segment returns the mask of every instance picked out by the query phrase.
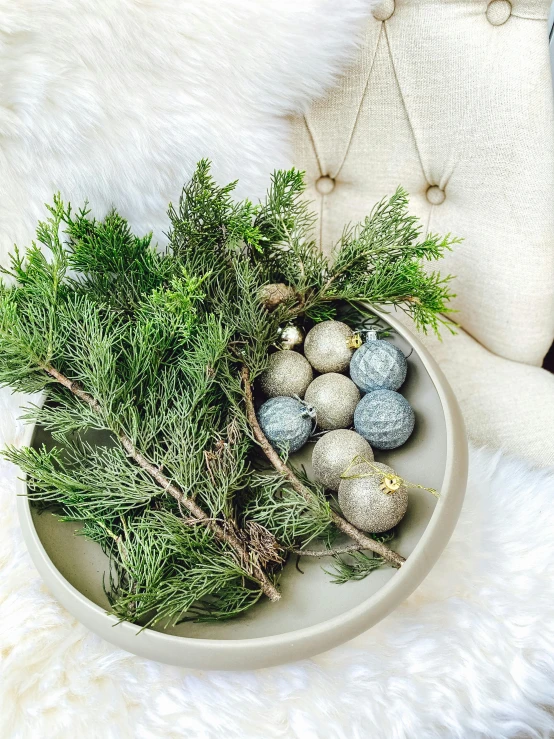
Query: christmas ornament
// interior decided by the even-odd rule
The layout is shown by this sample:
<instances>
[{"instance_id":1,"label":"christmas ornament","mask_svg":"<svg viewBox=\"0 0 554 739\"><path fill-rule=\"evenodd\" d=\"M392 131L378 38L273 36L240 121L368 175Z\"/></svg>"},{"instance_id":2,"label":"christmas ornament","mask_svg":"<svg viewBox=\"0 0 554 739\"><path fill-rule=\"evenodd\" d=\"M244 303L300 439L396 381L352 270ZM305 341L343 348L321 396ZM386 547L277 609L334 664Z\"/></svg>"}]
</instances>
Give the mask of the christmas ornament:
<instances>
[{"instance_id":1,"label":"christmas ornament","mask_svg":"<svg viewBox=\"0 0 554 739\"><path fill-rule=\"evenodd\" d=\"M305 394L305 400L315 409L317 425L320 429L327 430L342 428L347 428L353 424L354 412L360 400L360 393L355 384L347 376L336 373L327 373L316 378L308 387Z\"/></svg>"},{"instance_id":2,"label":"christmas ornament","mask_svg":"<svg viewBox=\"0 0 554 739\"><path fill-rule=\"evenodd\" d=\"M354 431L346 429L337 429L327 433L318 440L313 449L312 456L312 466L315 480L331 490L337 491L341 480L340 476L351 464L355 458L359 456L369 460L373 460L373 452L369 443Z\"/></svg>"},{"instance_id":3,"label":"christmas ornament","mask_svg":"<svg viewBox=\"0 0 554 739\"><path fill-rule=\"evenodd\" d=\"M306 404L294 398L280 396L268 399L260 408L258 414L259 423L265 435L274 448L278 450L285 449L291 453L298 450L306 443L312 432L315 411Z\"/></svg>"},{"instance_id":4,"label":"christmas ornament","mask_svg":"<svg viewBox=\"0 0 554 739\"><path fill-rule=\"evenodd\" d=\"M371 533L380 533L388 530L397 525L406 512L408 504L408 488L395 473L393 469L384 464L362 462L352 466L342 477L338 491L338 500L342 513L348 521L361 530Z\"/></svg>"},{"instance_id":5,"label":"christmas ornament","mask_svg":"<svg viewBox=\"0 0 554 739\"><path fill-rule=\"evenodd\" d=\"M313 379L313 371L311 366L304 356L295 351L284 350L270 354L268 366L260 378L260 388L267 397L288 396L296 396L303 398L307 388Z\"/></svg>"},{"instance_id":6,"label":"christmas ornament","mask_svg":"<svg viewBox=\"0 0 554 739\"><path fill-rule=\"evenodd\" d=\"M336 372L341 372L347 369L354 350L359 344L360 339L349 326L341 322L329 320L316 324L307 334L304 345L304 354L314 369L321 373Z\"/></svg>"},{"instance_id":7,"label":"christmas ornament","mask_svg":"<svg viewBox=\"0 0 554 739\"><path fill-rule=\"evenodd\" d=\"M304 334L300 328L294 324L289 324L280 330L280 344L282 349L291 349L295 346L301 345L304 339Z\"/></svg>"},{"instance_id":8,"label":"christmas ornament","mask_svg":"<svg viewBox=\"0 0 554 739\"><path fill-rule=\"evenodd\" d=\"M403 396L396 392L384 389L380 389L369 393L362 398L354 413L354 426L357 432L362 436L374 447L380 449L393 449L403 444L409 437L413 430L415 422L414 412L409 403Z\"/></svg>"},{"instance_id":9,"label":"christmas ornament","mask_svg":"<svg viewBox=\"0 0 554 739\"><path fill-rule=\"evenodd\" d=\"M378 339L376 331L368 331L365 343L354 352L350 364L350 376L357 386L364 392L370 392L377 389L397 390L405 380L407 371L407 361L401 350L390 342Z\"/></svg>"}]
</instances>

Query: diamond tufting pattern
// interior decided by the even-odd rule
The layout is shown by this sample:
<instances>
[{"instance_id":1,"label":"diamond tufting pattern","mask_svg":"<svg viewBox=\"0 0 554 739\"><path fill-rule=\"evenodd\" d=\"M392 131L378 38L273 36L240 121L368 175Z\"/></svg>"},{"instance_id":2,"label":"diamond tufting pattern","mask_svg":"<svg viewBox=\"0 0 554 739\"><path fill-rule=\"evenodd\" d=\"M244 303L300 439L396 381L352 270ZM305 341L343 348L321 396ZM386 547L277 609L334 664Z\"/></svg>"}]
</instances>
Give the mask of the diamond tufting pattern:
<instances>
[{"instance_id":1,"label":"diamond tufting pattern","mask_svg":"<svg viewBox=\"0 0 554 739\"><path fill-rule=\"evenodd\" d=\"M497 355L539 366L554 336L554 122L546 27L549 0L491 0L399 0L378 5L368 24L358 60L324 99L315 102L305 117L292 121L296 163L307 171L308 195L319 208L319 237L326 252L338 238L344 223L360 220L376 201L402 184L411 194L411 206L428 230L457 233L466 241L446 258L440 268L456 274L456 318L469 334ZM323 176L333 179L334 187L323 192L315 185Z\"/></svg>"}]
</instances>

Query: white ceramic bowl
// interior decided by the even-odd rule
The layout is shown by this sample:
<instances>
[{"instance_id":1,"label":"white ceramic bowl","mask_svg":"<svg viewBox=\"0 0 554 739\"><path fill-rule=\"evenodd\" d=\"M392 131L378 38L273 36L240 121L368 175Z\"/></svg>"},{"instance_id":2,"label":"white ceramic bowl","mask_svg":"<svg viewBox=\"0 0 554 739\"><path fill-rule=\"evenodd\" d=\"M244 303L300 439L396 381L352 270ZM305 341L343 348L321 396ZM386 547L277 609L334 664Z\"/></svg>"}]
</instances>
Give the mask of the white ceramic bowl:
<instances>
[{"instance_id":1,"label":"white ceramic bowl","mask_svg":"<svg viewBox=\"0 0 554 739\"><path fill-rule=\"evenodd\" d=\"M467 478L467 445L462 416L452 391L440 369L419 340L392 315L380 316L397 331L393 341L408 354L408 378L401 390L413 405L416 415L416 428L410 440L399 449L385 453L376 452L376 460L388 463L406 479L442 491L439 499L424 491L411 489L408 513L401 523L393 547L408 559L399 571L386 567L372 573L362 581L336 585L322 569L325 560L301 559L302 575L290 561L279 580L283 598L276 604L261 602L242 617L222 623L208 624L185 623L169 630L147 629L142 631L135 625L126 622L118 624L115 617L107 612L109 605L103 590L102 578L108 562L97 545L75 534L76 524L59 522L51 513L38 514L29 506L24 480L19 484L18 511L26 543L35 564L51 592L72 614L93 631L111 643L143 657L171 664L202 669L254 669L306 658L329 649L357 636L391 612L419 585L435 563L452 533L461 509ZM40 443L43 431L29 427L25 444ZM311 448L300 453L308 467Z\"/></svg>"}]
</instances>

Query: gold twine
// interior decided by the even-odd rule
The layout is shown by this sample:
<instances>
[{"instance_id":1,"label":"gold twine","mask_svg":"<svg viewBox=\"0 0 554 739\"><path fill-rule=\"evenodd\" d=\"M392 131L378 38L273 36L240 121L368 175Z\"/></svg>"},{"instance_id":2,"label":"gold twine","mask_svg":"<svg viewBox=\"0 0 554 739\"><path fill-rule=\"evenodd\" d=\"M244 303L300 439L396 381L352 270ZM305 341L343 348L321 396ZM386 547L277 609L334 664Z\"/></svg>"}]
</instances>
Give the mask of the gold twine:
<instances>
[{"instance_id":1,"label":"gold twine","mask_svg":"<svg viewBox=\"0 0 554 739\"><path fill-rule=\"evenodd\" d=\"M341 479L360 479L373 476L373 473L369 472L357 474L348 474L351 469L358 464L365 463L376 473L383 478L380 487L387 494L391 495L403 485L427 491L436 497L440 497L440 493L435 489L410 482L395 473L391 473L381 469L373 462L369 460L362 455L357 455L346 469L341 475Z\"/></svg>"}]
</instances>

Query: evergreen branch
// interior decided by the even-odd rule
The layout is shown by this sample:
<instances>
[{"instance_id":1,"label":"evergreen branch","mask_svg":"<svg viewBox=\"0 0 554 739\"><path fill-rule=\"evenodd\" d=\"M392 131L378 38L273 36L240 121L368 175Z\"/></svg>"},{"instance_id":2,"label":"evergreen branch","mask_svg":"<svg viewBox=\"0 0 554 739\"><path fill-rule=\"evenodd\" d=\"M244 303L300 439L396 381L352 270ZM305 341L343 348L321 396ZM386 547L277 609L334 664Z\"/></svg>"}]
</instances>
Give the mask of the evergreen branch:
<instances>
[{"instance_id":1,"label":"evergreen branch","mask_svg":"<svg viewBox=\"0 0 554 739\"><path fill-rule=\"evenodd\" d=\"M255 493L247 500L242 513L250 521L256 522L267 528L279 542L281 546L289 550L300 545L305 546L315 539L322 539L330 540L334 532L331 516L331 507L322 490L315 492L309 501L291 487L284 484L281 475L261 473L252 476L251 491Z\"/></svg>"},{"instance_id":2,"label":"evergreen branch","mask_svg":"<svg viewBox=\"0 0 554 739\"><path fill-rule=\"evenodd\" d=\"M348 305L354 326L369 304L394 305L409 313L420 328L438 332L451 295L449 278L424 269L424 262L440 258L458 240L422 233L418 220L407 213L407 195L401 189L377 205L361 225L346 229L331 260L321 254L313 235L314 218L305 199L303 173L293 169L275 173L264 203L234 200L235 183L219 186L211 176L209 161L202 160L183 192L177 208L170 207L169 248L157 251L149 235L134 236L126 220L113 210L100 222L91 217L87 206L75 212L56 195L48 219L38 225L36 242L23 254L16 249L5 272L17 284L12 288L0 282L0 384L27 392L46 390L47 404L27 410L25 418L50 432L59 447L6 451L28 476L29 496L35 505L59 507L65 520L82 521L81 533L99 544L110 559L110 601L116 614L132 621L228 618L248 608L264 594L278 598L271 574L283 565L282 553L293 550L310 556L309 542L317 539L337 562L336 582L362 578L386 560L363 552L386 550L387 561L399 567L404 559L354 528L333 511L324 491L275 453L257 425L249 387L264 370L284 324L296 320L306 332L315 322L333 318ZM252 466L252 451L257 443L279 474L259 472ZM333 543L340 530L354 541L341 553ZM109 433L116 446L93 442L95 430Z\"/></svg>"},{"instance_id":3,"label":"evergreen branch","mask_svg":"<svg viewBox=\"0 0 554 739\"><path fill-rule=\"evenodd\" d=\"M344 555L339 552L333 557L334 561L330 569L325 569L326 573L332 576L331 582L335 584L343 584L347 582L362 580L374 571L383 566L384 561L381 556L371 556L360 550L343 553Z\"/></svg>"},{"instance_id":4,"label":"evergreen branch","mask_svg":"<svg viewBox=\"0 0 554 739\"><path fill-rule=\"evenodd\" d=\"M128 456L140 467L148 473L162 490L168 493L196 519L212 531L217 539L229 545L239 557L240 564L253 579L259 583L266 596L274 602L280 599L280 594L263 570L255 560L233 530L208 517L193 499L185 495L179 487L164 475L162 471L148 460L135 446L131 440L125 433L120 432L119 439ZM101 413L101 407L98 401L80 387L78 383L71 380L50 365L45 365L44 370L59 383L66 388L96 413Z\"/></svg>"},{"instance_id":5,"label":"evergreen branch","mask_svg":"<svg viewBox=\"0 0 554 739\"><path fill-rule=\"evenodd\" d=\"M262 450L275 469L284 477L294 490L298 493L308 502L312 501L313 493L307 486L303 484L288 466L282 461L265 436L260 426L255 411L248 367L243 367L241 374L243 384L247 418L256 439ZM361 548L375 552L384 558L393 566L398 568L406 561L402 556L392 550L383 543L368 537L334 511L331 511L331 520L337 529L351 538Z\"/></svg>"}]
</instances>

